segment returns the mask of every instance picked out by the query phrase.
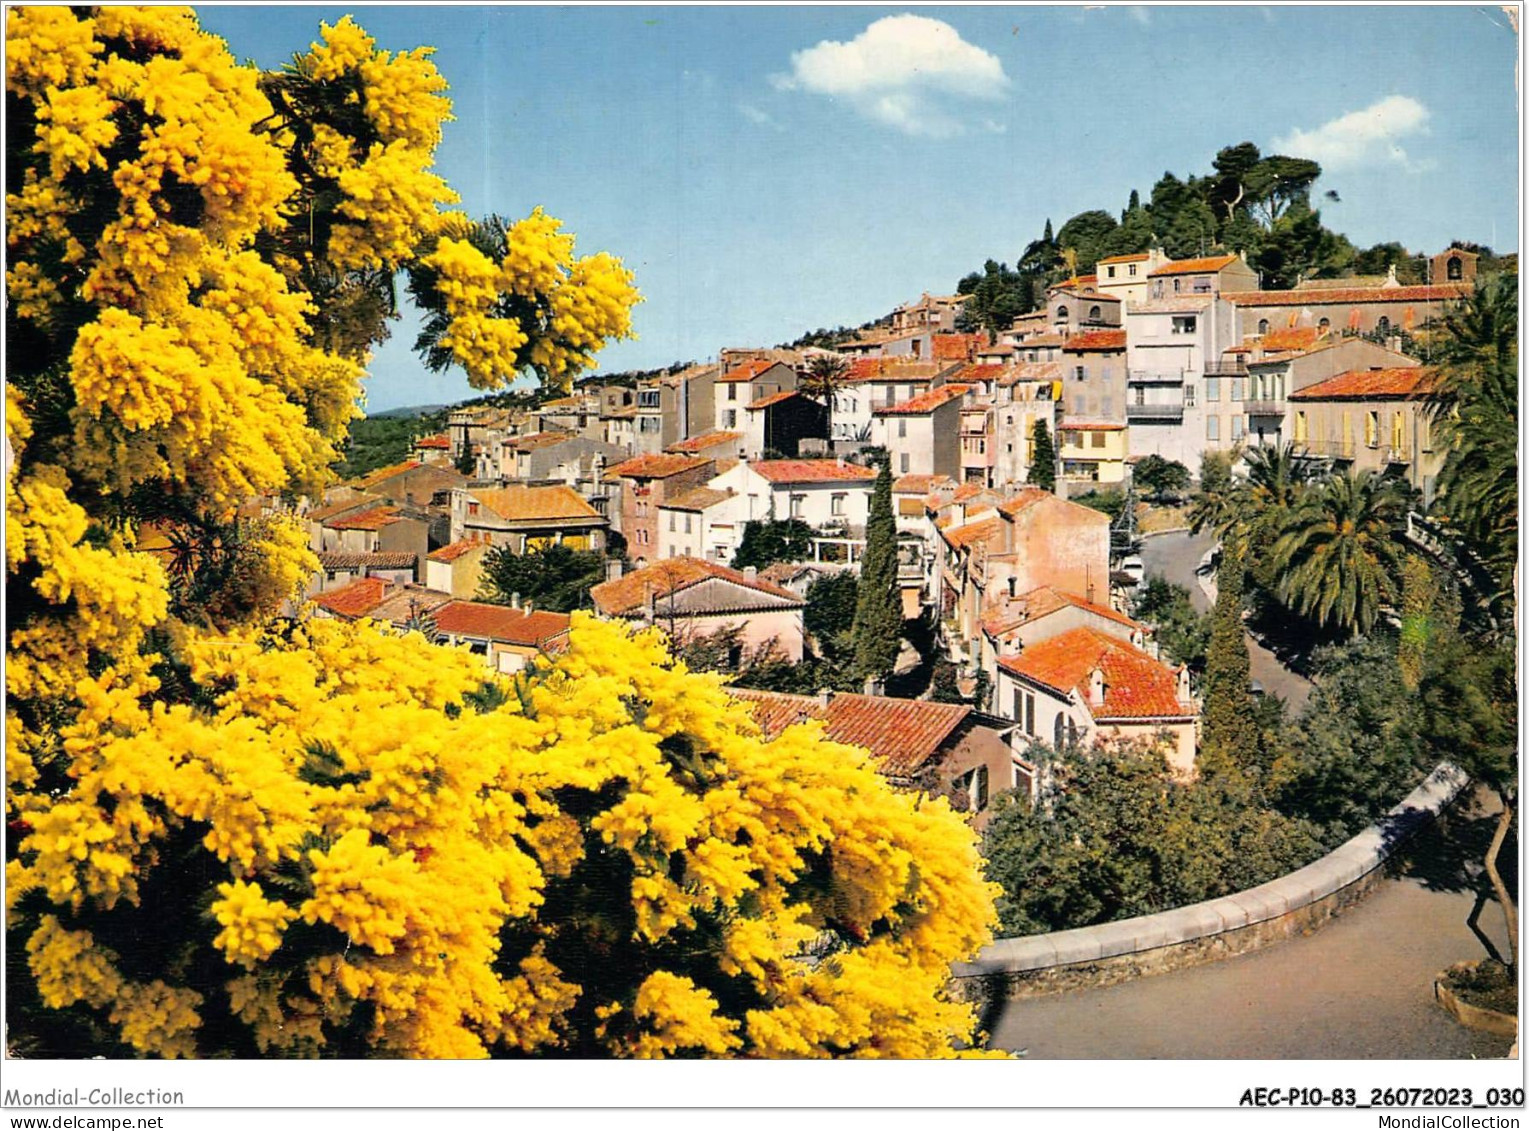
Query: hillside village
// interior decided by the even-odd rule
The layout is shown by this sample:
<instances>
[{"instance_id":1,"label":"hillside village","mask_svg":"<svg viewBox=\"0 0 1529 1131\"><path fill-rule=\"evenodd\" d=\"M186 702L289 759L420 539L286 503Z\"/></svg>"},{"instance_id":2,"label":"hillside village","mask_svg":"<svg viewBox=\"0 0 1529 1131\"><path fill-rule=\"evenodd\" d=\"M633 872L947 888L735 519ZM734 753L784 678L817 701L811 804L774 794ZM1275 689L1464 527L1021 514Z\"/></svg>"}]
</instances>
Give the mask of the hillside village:
<instances>
[{"instance_id":1,"label":"hillside village","mask_svg":"<svg viewBox=\"0 0 1529 1131\"><path fill-rule=\"evenodd\" d=\"M407 458L332 487L304 513L321 566L308 587L317 614L425 629L444 645L467 645L500 673L514 673L566 640L571 617L510 592L484 601L484 568L494 554L532 555L549 546L599 555L603 571L584 604L604 616L664 626L679 645L718 640L709 662L727 672L767 661L797 666L825 653L805 621L812 582L860 567L880 459L890 464L900 606L906 622L935 625L930 651L954 672L955 695L867 678L857 694L825 687L745 691L767 727L804 717L824 719L830 737L869 746L894 782L937 786L979 817L999 791L1038 789L1032 746L1162 736L1173 775L1194 777L1200 703L1186 667L1162 653L1153 626L1133 618L1140 577L1133 523L1072 500L1131 490L1128 520L1139 507L1132 473L1149 456L1196 474L1205 455L1285 446L1313 469L1387 472L1430 499L1445 453L1429 436L1427 330L1474 288L1478 256L1455 246L1429 260L1426 285L1403 285L1396 276L1305 281L1290 290L1259 289L1259 276L1239 254L1171 259L1160 250L1099 258L1093 270L1049 285L1044 304L997 333L958 331L967 295L922 295L832 348L721 348L717 360L625 380L590 379L528 407L465 406L449 411L443 432L416 437ZM799 534L791 560L739 565L748 531L788 527Z\"/></svg>"}]
</instances>

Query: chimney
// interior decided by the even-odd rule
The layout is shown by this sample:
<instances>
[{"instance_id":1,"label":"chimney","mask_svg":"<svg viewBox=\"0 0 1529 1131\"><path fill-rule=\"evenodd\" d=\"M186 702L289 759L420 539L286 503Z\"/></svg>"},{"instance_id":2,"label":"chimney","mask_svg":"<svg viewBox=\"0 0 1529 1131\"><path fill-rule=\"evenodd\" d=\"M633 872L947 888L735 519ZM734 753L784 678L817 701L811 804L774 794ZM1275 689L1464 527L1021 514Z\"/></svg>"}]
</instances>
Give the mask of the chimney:
<instances>
[{"instance_id":1,"label":"chimney","mask_svg":"<svg viewBox=\"0 0 1529 1131\"><path fill-rule=\"evenodd\" d=\"M817 699L820 706L827 708L833 699L834 693L833 689L829 688L821 688L817 694Z\"/></svg>"},{"instance_id":2,"label":"chimney","mask_svg":"<svg viewBox=\"0 0 1529 1131\"><path fill-rule=\"evenodd\" d=\"M526 600L523 606L524 613L528 616L532 614L534 610L533 602L530 600Z\"/></svg>"},{"instance_id":3,"label":"chimney","mask_svg":"<svg viewBox=\"0 0 1529 1131\"><path fill-rule=\"evenodd\" d=\"M1106 692L1106 687L1103 673L1101 669L1095 668L1090 672L1089 681L1089 701L1091 706L1099 707L1103 704Z\"/></svg>"},{"instance_id":4,"label":"chimney","mask_svg":"<svg viewBox=\"0 0 1529 1131\"><path fill-rule=\"evenodd\" d=\"M880 696L884 694L885 684L881 678L874 676L868 676L864 683L864 694L868 696Z\"/></svg>"},{"instance_id":5,"label":"chimney","mask_svg":"<svg viewBox=\"0 0 1529 1131\"><path fill-rule=\"evenodd\" d=\"M606 580L611 581L618 580L623 574L623 562L619 559L609 559L605 565Z\"/></svg>"},{"instance_id":6,"label":"chimney","mask_svg":"<svg viewBox=\"0 0 1529 1131\"><path fill-rule=\"evenodd\" d=\"M521 605L520 593L514 591L511 596L511 600L510 605L512 609L519 609Z\"/></svg>"},{"instance_id":7,"label":"chimney","mask_svg":"<svg viewBox=\"0 0 1529 1131\"><path fill-rule=\"evenodd\" d=\"M757 581L757 567L750 565L743 568L743 574L746 580L752 582Z\"/></svg>"}]
</instances>

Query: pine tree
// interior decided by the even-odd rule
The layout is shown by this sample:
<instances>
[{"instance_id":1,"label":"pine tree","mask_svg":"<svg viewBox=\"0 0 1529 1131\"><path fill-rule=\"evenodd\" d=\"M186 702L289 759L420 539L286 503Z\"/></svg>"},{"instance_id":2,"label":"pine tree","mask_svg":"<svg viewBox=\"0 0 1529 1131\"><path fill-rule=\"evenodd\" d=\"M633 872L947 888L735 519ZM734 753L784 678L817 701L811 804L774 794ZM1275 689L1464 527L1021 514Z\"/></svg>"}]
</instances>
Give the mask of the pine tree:
<instances>
[{"instance_id":1,"label":"pine tree","mask_svg":"<svg viewBox=\"0 0 1529 1131\"><path fill-rule=\"evenodd\" d=\"M856 680L883 679L891 672L898 655L903 624L897 578L897 549L895 520L892 511L890 458L881 463L872 498L867 527L866 546L862 560L855 616L852 631Z\"/></svg>"},{"instance_id":2,"label":"pine tree","mask_svg":"<svg viewBox=\"0 0 1529 1131\"><path fill-rule=\"evenodd\" d=\"M1039 418L1035 423L1033 432L1034 444L1034 451L1029 473L1028 482L1049 491L1055 491L1056 475L1056 453L1046 421Z\"/></svg>"},{"instance_id":3,"label":"pine tree","mask_svg":"<svg viewBox=\"0 0 1529 1131\"><path fill-rule=\"evenodd\" d=\"M1209 775L1247 769L1259 760L1259 737L1250 699L1250 661L1242 623L1244 566L1242 545L1230 540L1224 543L1217 575L1218 595L1212 614L1211 636L1206 661L1200 757L1202 771Z\"/></svg>"}]
</instances>

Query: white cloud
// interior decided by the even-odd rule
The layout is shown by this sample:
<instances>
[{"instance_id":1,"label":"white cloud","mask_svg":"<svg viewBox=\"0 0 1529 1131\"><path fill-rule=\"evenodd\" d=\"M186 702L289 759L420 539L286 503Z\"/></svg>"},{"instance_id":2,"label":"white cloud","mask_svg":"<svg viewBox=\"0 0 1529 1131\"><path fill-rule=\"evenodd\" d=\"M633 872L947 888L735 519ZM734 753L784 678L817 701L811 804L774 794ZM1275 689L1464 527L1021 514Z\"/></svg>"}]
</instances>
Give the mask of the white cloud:
<instances>
[{"instance_id":1,"label":"white cloud","mask_svg":"<svg viewBox=\"0 0 1529 1131\"><path fill-rule=\"evenodd\" d=\"M737 103L737 109L746 119L756 125L769 127L779 131L784 129L776 119L767 112L749 103Z\"/></svg>"},{"instance_id":2,"label":"white cloud","mask_svg":"<svg viewBox=\"0 0 1529 1131\"><path fill-rule=\"evenodd\" d=\"M826 40L793 55L790 74L772 76L771 82L781 90L800 90L845 100L860 114L914 136L947 137L965 132L966 126L957 104L965 100L992 101L1000 99L1011 86L998 57L963 40L955 29L941 21L908 13L876 20L848 43Z\"/></svg>"},{"instance_id":3,"label":"white cloud","mask_svg":"<svg viewBox=\"0 0 1529 1131\"><path fill-rule=\"evenodd\" d=\"M1280 152L1317 161L1326 169L1342 169L1390 162L1414 171L1431 167L1431 161L1413 161L1401 143L1401 139L1426 134L1430 113L1423 104L1407 96L1391 95L1365 108L1345 114L1311 130L1294 129L1286 136L1274 140L1273 145Z\"/></svg>"}]
</instances>

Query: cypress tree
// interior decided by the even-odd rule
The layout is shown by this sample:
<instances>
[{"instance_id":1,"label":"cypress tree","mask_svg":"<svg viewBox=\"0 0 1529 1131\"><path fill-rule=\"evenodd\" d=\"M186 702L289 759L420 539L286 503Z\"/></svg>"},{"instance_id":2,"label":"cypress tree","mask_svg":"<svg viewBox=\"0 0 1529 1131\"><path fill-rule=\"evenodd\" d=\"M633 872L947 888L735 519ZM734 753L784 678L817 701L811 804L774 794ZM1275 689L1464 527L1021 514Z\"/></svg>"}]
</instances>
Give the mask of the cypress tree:
<instances>
[{"instance_id":1,"label":"cypress tree","mask_svg":"<svg viewBox=\"0 0 1529 1131\"><path fill-rule=\"evenodd\" d=\"M1251 768L1258 762L1260 743L1250 695L1250 662L1241 614L1243 609L1243 546L1231 540L1224 543L1217 575L1218 595L1212 614L1212 625L1205 670L1200 759L1202 769L1207 775Z\"/></svg>"},{"instance_id":2,"label":"cypress tree","mask_svg":"<svg viewBox=\"0 0 1529 1131\"><path fill-rule=\"evenodd\" d=\"M896 527L891 504L892 477L889 458L881 463L870 506L864 555L862 559L852 637L856 680L884 679L891 671L899 653L903 622L897 578L897 550Z\"/></svg>"},{"instance_id":3,"label":"cypress tree","mask_svg":"<svg viewBox=\"0 0 1529 1131\"><path fill-rule=\"evenodd\" d=\"M1056 475L1056 453L1046 421L1039 418L1035 423L1033 431L1034 443L1034 453L1028 477L1029 484L1051 491L1055 491Z\"/></svg>"}]
</instances>

